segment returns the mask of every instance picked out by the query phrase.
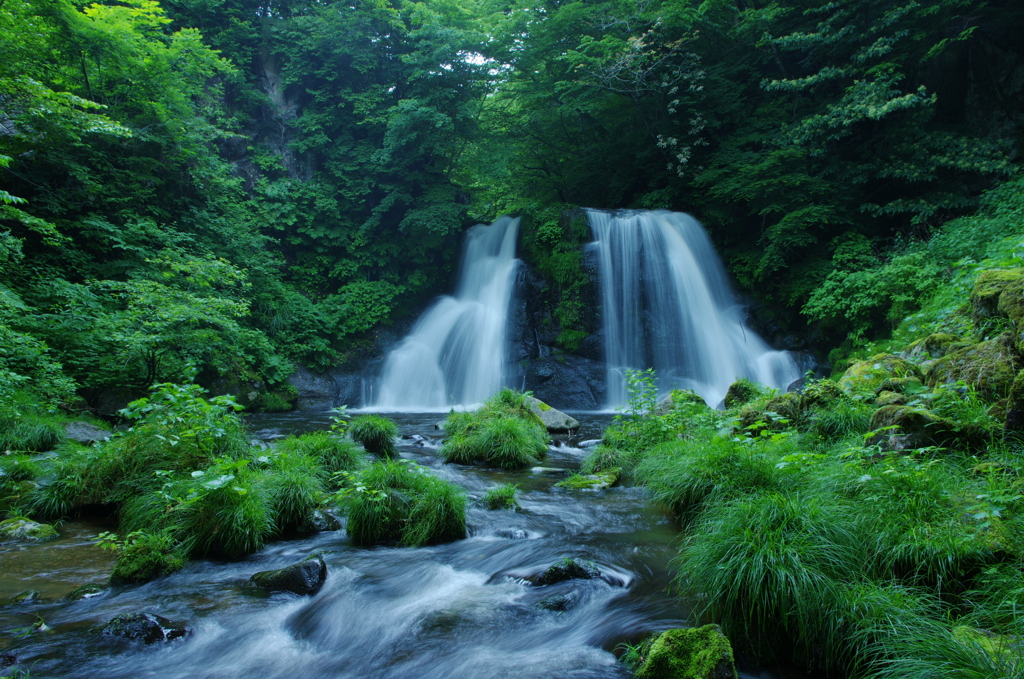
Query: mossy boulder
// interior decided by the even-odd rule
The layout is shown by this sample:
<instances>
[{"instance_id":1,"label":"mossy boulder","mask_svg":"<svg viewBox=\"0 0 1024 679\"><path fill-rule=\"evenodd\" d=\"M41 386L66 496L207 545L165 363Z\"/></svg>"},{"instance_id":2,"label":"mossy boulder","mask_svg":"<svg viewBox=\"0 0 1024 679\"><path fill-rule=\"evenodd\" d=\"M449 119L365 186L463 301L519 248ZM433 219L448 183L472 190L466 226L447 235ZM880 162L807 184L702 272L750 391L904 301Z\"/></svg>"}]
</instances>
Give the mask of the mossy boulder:
<instances>
[{"instance_id":1,"label":"mossy boulder","mask_svg":"<svg viewBox=\"0 0 1024 679\"><path fill-rule=\"evenodd\" d=\"M874 406L881 407L895 405L905 405L908 401L908 397L902 393L886 390L882 390L878 394L874 402Z\"/></svg>"},{"instance_id":2,"label":"mossy boulder","mask_svg":"<svg viewBox=\"0 0 1024 679\"><path fill-rule=\"evenodd\" d=\"M187 628L161 616L145 612L138 612L118 615L101 628L100 633L105 636L113 636L133 640L138 640L148 644L168 641L185 636L188 632Z\"/></svg>"},{"instance_id":3,"label":"mossy boulder","mask_svg":"<svg viewBox=\"0 0 1024 679\"><path fill-rule=\"evenodd\" d=\"M181 570L187 562L176 545L168 535L148 535L126 546L117 559L110 577L111 584L141 584Z\"/></svg>"},{"instance_id":4,"label":"mossy boulder","mask_svg":"<svg viewBox=\"0 0 1024 679\"><path fill-rule=\"evenodd\" d=\"M1010 307L1009 300L1004 306L1004 310L999 309L1001 298L1004 292L1009 289L1020 290L1024 285L1024 267L1013 269L992 269L981 271L975 283L971 296L971 305L973 314L976 320L990 319L999 316L1007 316L1006 310Z\"/></svg>"},{"instance_id":5,"label":"mossy boulder","mask_svg":"<svg viewBox=\"0 0 1024 679\"><path fill-rule=\"evenodd\" d=\"M867 445L878 445L884 450L898 451L928 447L954 448L966 450L982 450L989 440L989 432L982 427L957 422L937 415L923 408L903 405L890 405L879 408L872 417L870 428L878 432L867 441Z\"/></svg>"},{"instance_id":6,"label":"mossy boulder","mask_svg":"<svg viewBox=\"0 0 1024 679\"><path fill-rule=\"evenodd\" d=\"M327 566L321 554L316 554L308 557L304 560L281 569L259 572L251 576L251 582L261 589L269 591L286 591L301 595L308 595L315 594L325 582L327 574Z\"/></svg>"},{"instance_id":7,"label":"mossy boulder","mask_svg":"<svg viewBox=\"0 0 1024 679\"><path fill-rule=\"evenodd\" d=\"M982 397L994 400L1008 396L1018 371L1021 366L1009 335L1005 334L997 338L976 344L949 354L937 360L931 367L928 373L928 385L933 386L944 384L954 384L961 381L975 389Z\"/></svg>"},{"instance_id":8,"label":"mossy boulder","mask_svg":"<svg viewBox=\"0 0 1024 679\"><path fill-rule=\"evenodd\" d=\"M640 661L635 670L636 679L738 679L731 643L718 625L706 625L698 628L668 630L657 635L643 645L640 650Z\"/></svg>"},{"instance_id":9,"label":"mossy boulder","mask_svg":"<svg viewBox=\"0 0 1024 679\"><path fill-rule=\"evenodd\" d=\"M9 541L43 541L59 537L57 530L51 525L38 523L25 518L16 517L0 522L0 542Z\"/></svg>"},{"instance_id":10,"label":"mossy boulder","mask_svg":"<svg viewBox=\"0 0 1024 679\"><path fill-rule=\"evenodd\" d=\"M1005 431L1019 434L1024 433L1024 369L1016 375L1011 387L1010 392L1005 407L1006 410L1004 427Z\"/></svg>"},{"instance_id":11,"label":"mossy boulder","mask_svg":"<svg viewBox=\"0 0 1024 679\"><path fill-rule=\"evenodd\" d=\"M759 401L745 405L741 410L739 415L741 427L745 429L752 427L758 422L763 422L767 430L778 431L784 429L799 422L803 414L803 400L801 396L793 391L785 394L778 394L764 401Z\"/></svg>"},{"instance_id":12,"label":"mossy boulder","mask_svg":"<svg viewBox=\"0 0 1024 679\"><path fill-rule=\"evenodd\" d=\"M692 390L678 389L674 389L659 401L655 410L655 414L659 416L666 415L676 409L682 407L693 406L701 408L708 408L707 404L701 396Z\"/></svg>"},{"instance_id":13,"label":"mossy boulder","mask_svg":"<svg viewBox=\"0 0 1024 679\"><path fill-rule=\"evenodd\" d=\"M732 408L746 404L758 397L762 392L761 387L755 383L747 379L743 378L736 381L730 385L724 398L724 404L727 409Z\"/></svg>"},{"instance_id":14,"label":"mossy boulder","mask_svg":"<svg viewBox=\"0 0 1024 679\"><path fill-rule=\"evenodd\" d=\"M607 488L612 486L618 482L621 472L621 468L612 468L603 470L598 473L586 475L580 474L575 474L568 478L555 484L556 487L578 490L598 490Z\"/></svg>"},{"instance_id":15,"label":"mossy boulder","mask_svg":"<svg viewBox=\"0 0 1024 679\"><path fill-rule=\"evenodd\" d=\"M581 426L577 420L566 414L531 396L524 396L523 402L538 418L542 422L549 433L556 434L562 434L576 431Z\"/></svg>"},{"instance_id":16,"label":"mossy boulder","mask_svg":"<svg viewBox=\"0 0 1024 679\"><path fill-rule=\"evenodd\" d=\"M591 579L600 577L600 571L590 562L572 558L565 558L549 567L532 581L535 586L546 586L574 579Z\"/></svg>"},{"instance_id":17,"label":"mossy boulder","mask_svg":"<svg viewBox=\"0 0 1024 679\"><path fill-rule=\"evenodd\" d=\"M72 602L95 598L100 596L107 592L108 586L104 584L94 583L89 583L76 588L63 599L66 601Z\"/></svg>"},{"instance_id":18,"label":"mossy boulder","mask_svg":"<svg viewBox=\"0 0 1024 679\"><path fill-rule=\"evenodd\" d=\"M919 379L923 377L918 367L909 361L892 354L878 354L866 360L853 363L840 378L839 385L845 392L855 392L859 391L874 392L888 379L893 378L915 377Z\"/></svg>"},{"instance_id":19,"label":"mossy boulder","mask_svg":"<svg viewBox=\"0 0 1024 679\"><path fill-rule=\"evenodd\" d=\"M808 382L804 387L801 392L802 399L804 408L819 407L827 407L839 401L847 398L847 394L842 389L836 382L828 379L824 379Z\"/></svg>"},{"instance_id":20,"label":"mossy boulder","mask_svg":"<svg viewBox=\"0 0 1024 679\"><path fill-rule=\"evenodd\" d=\"M969 342L965 342L960 338L954 335L946 333L935 333L924 338L917 340L906 347L903 353L911 360L925 360L939 358L951 352L970 344Z\"/></svg>"},{"instance_id":21,"label":"mossy boulder","mask_svg":"<svg viewBox=\"0 0 1024 679\"><path fill-rule=\"evenodd\" d=\"M38 591L34 590L27 590L11 597L7 598L4 605L15 605L13 606L35 604L42 602L42 597Z\"/></svg>"}]
</instances>

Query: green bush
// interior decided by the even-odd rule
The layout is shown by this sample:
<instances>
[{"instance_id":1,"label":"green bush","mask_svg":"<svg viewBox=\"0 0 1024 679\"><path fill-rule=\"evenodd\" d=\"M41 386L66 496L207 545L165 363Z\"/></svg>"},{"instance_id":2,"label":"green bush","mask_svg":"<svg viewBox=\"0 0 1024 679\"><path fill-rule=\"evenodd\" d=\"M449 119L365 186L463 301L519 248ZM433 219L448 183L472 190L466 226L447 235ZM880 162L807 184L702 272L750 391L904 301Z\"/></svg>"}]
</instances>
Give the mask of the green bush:
<instances>
[{"instance_id":1,"label":"green bush","mask_svg":"<svg viewBox=\"0 0 1024 679\"><path fill-rule=\"evenodd\" d=\"M502 485L490 488L481 499L481 503L489 510L511 509L516 510L521 509L517 500L518 488L517 484L509 483Z\"/></svg>"},{"instance_id":2,"label":"green bush","mask_svg":"<svg viewBox=\"0 0 1024 679\"><path fill-rule=\"evenodd\" d=\"M327 487L327 473L315 457L299 452L279 451L269 457L266 470L259 476L257 492L267 494L278 533L297 528L319 507L324 498Z\"/></svg>"},{"instance_id":3,"label":"green bush","mask_svg":"<svg viewBox=\"0 0 1024 679\"><path fill-rule=\"evenodd\" d=\"M467 464L479 461L495 466L510 468L520 468L536 464L546 454L548 438L547 431L543 424L525 403L525 395L507 388L502 390L486 401L478 411L472 413L452 411L445 420L444 429L447 436L439 452L445 462Z\"/></svg>"},{"instance_id":4,"label":"green bush","mask_svg":"<svg viewBox=\"0 0 1024 679\"><path fill-rule=\"evenodd\" d=\"M845 398L836 400L824 408L812 410L809 419L809 428L812 433L824 441L832 441L852 436L857 436L869 430L874 409L860 401Z\"/></svg>"},{"instance_id":5,"label":"green bush","mask_svg":"<svg viewBox=\"0 0 1024 679\"><path fill-rule=\"evenodd\" d=\"M275 450L284 453L298 453L311 456L317 460L329 477L340 472L353 471L366 464L365 454L351 441L329 432L323 431L305 433L297 437L290 436L275 443Z\"/></svg>"},{"instance_id":6,"label":"green bush","mask_svg":"<svg viewBox=\"0 0 1024 679\"><path fill-rule=\"evenodd\" d=\"M183 568L186 562L180 547L167 532L154 533L138 532L128 536L127 544L121 550L110 577L112 584L130 584L143 583L175 572Z\"/></svg>"},{"instance_id":7,"label":"green bush","mask_svg":"<svg viewBox=\"0 0 1024 679\"><path fill-rule=\"evenodd\" d=\"M347 532L357 546L369 546L384 542L394 542L411 547L446 542L464 538L466 534L465 513L465 497L461 489L450 483L432 476L425 468L402 461L379 461L350 476L349 483L339 495L348 517Z\"/></svg>"},{"instance_id":8,"label":"green bush","mask_svg":"<svg viewBox=\"0 0 1024 679\"><path fill-rule=\"evenodd\" d=\"M395 439L398 433L397 425L389 419L376 415L364 415L353 420L348 430L353 439L363 445L366 451L378 457L391 458L397 457L397 451L395 445Z\"/></svg>"}]
</instances>

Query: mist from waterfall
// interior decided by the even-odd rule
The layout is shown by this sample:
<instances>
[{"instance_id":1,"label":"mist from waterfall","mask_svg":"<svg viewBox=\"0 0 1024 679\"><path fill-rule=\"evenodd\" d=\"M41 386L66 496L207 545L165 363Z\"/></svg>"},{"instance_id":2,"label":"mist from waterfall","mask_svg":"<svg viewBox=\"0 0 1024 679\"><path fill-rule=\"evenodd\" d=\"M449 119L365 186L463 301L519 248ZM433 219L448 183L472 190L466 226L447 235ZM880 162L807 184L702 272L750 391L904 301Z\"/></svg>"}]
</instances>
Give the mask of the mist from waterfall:
<instances>
[{"instance_id":1,"label":"mist from waterfall","mask_svg":"<svg viewBox=\"0 0 1024 679\"><path fill-rule=\"evenodd\" d=\"M387 356L372 407L379 410L406 411L444 409L454 405L468 406L480 403L506 385L507 335L509 309L519 260L515 259L519 218L501 217L491 225L479 224L466 232L459 283L455 295L441 297L420 317L411 333Z\"/></svg>"},{"instance_id":2,"label":"mist from waterfall","mask_svg":"<svg viewBox=\"0 0 1024 679\"><path fill-rule=\"evenodd\" d=\"M712 408L721 402L733 380L742 377L782 390L801 375L789 353L773 350L745 325L742 310L733 294L724 269L701 225L688 214L664 211L626 211L611 213L588 209L588 219L596 242L589 246L597 250L603 302L602 312L608 377L608 407L619 406L626 402L625 370L653 367L657 372L659 390L664 393L675 387L695 390Z\"/></svg>"}]
</instances>

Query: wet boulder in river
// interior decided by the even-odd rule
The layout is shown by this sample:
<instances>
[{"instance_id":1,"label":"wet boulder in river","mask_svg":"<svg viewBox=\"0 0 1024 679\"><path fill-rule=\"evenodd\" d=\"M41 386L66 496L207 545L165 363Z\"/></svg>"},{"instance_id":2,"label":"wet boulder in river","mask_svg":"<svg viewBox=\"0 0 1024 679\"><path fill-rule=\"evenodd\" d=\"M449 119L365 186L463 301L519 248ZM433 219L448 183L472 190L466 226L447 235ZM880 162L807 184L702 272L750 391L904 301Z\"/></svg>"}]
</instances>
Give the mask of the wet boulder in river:
<instances>
[{"instance_id":1,"label":"wet boulder in river","mask_svg":"<svg viewBox=\"0 0 1024 679\"><path fill-rule=\"evenodd\" d=\"M673 629L660 633L642 644L638 650L642 661L635 673L636 679L661 679L671 677L685 677L693 679L737 679L732 648L728 639L717 625L706 625L699 628Z\"/></svg>"},{"instance_id":2,"label":"wet boulder in river","mask_svg":"<svg viewBox=\"0 0 1024 679\"><path fill-rule=\"evenodd\" d=\"M168 641L185 636L188 632L187 628L161 616L145 612L137 612L118 615L107 623L100 631L102 635L119 637L134 640L140 640L147 644Z\"/></svg>"},{"instance_id":3,"label":"wet boulder in river","mask_svg":"<svg viewBox=\"0 0 1024 679\"><path fill-rule=\"evenodd\" d=\"M251 577L251 581L259 588L270 591L288 591L300 595L310 595L316 593L321 587L326 579L327 567L322 555L317 554L309 557L301 562L276 570L258 572Z\"/></svg>"},{"instance_id":4,"label":"wet boulder in river","mask_svg":"<svg viewBox=\"0 0 1024 679\"><path fill-rule=\"evenodd\" d=\"M0 542L9 541L40 541L60 537L53 525L39 523L23 518L11 518L0 523Z\"/></svg>"},{"instance_id":5,"label":"wet boulder in river","mask_svg":"<svg viewBox=\"0 0 1024 679\"><path fill-rule=\"evenodd\" d=\"M591 579L599 577L601 573L592 563L572 558L565 558L551 566L533 580L534 586L546 586L573 579Z\"/></svg>"}]
</instances>

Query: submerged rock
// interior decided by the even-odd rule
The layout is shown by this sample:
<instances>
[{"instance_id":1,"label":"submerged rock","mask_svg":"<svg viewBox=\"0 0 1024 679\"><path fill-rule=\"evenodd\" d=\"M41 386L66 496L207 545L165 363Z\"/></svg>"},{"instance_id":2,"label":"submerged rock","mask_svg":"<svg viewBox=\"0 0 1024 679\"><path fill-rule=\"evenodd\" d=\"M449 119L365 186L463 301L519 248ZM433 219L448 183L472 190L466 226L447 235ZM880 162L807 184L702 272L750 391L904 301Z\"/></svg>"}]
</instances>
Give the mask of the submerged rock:
<instances>
[{"instance_id":1,"label":"submerged rock","mask_svg":"<svg viewBox=\"0 0 1024 679\"><path fill-rule=\"evenodd\" d=\"M532 410L531 411L539 417L549 433L557 434L574 432L579 428L580 424L577 420L566 414L531 396L526 396L523 403Z\"/></svg>"},{"instance_id":2,"label":"submerged rock","mask_svg":"<svg viewBox=\"0 0 1024 679\"><path fill-rule=\"evenodd\" d=\"M39 523L23 518L13 518L0 522L0 541L42 541L59 537L59 533L52 525Z\"/></svg>"},{"instance_id":3,"label":"submerged rock","mask_svg":"<svg viewBox=\"0 0 1024 679\"><path fill-rule=\"evenodd\" d=\"M20 605L38 603L43 599L37 590L28 590L7 598L4 605Z\"/></svg>"},{"instance_id":4,"label":"submerged rock","mask_svg":"<svg viewBox=\"0 0 1024 679\"><path fill-rule=\"evenodd\" d=\"M326 579L327 573L327 566L321 554L312 555L301 562L280 569L255 573L250 580L259 588L270 591L288 591L300 595L308 595L315 594L322 586Z\"/></svg>"},{"instance_id":5,"label":"submerged rock","mask_svg":"<svg viewBox=\"0 0 1024 679\"><path fill-rule=\"evenodd\" d=\"M67 601L77 601L94 598L100 596L105 593L108 589L107 585L96 583L89 583L76 588L64 598Z\"/></svg>"},{"instance_id":6,"label":"submerged rock","mask_svg":"<svg viewBox=\"0 0 1024 679\"><path fill-rule=\"evenodd\" d=\"M147 644L169 641L185 636L188 632L187 628L161 616L145 612L120 614L108 622L100 631L102 635L119 637L132 640L140 640Z\"/></svg>"},{"instance_id":7,"label":"submerged rock","mask_svg":"<svg viewBox=\"0 0 1024 679\"><path fill-rule=\"evenodd\" d=\"M607 488L612 486L618 482L621 470L618 468L607 469L595 474L585 475L574 474L569 478L555 484L556 487L566 488L578 490L598 490Z\"/></svg>"},{"instance_id":8,"label":"submerged rock","mask_svg":"<svg viewBox=\"0 0 1024 679\"><path fill-rule=\"evenodd\" d=\"M673 629L660 633L640 647L641 662L634 672L637 679L738 679L731 644L718 625L706 625L699 628Z\"/></svg>"},{"instance_id":9,"label":"submerged rock","mask_svg":"<svg viewBox=\"0 0 1024 679\"><path fill-rule=\"evenodd\" d=\"M572 558L566 558L549 567L532 581L535 586L546 586L573 579L591 579L600 577L601 573L592 563Z\"/></svg>"},{"instance_id":10,"label":"submerged rock","mask_svg":"<svg viewBox=\"0 0 1024 679\"><path fill-rule=\"evenodd\" d=\"M541 609L556 612L563 612L570 609L576 602L579 597L576 593L572 592L565 594L560 594L545 598L537 602L536 606Z\"/></svg>"}]
</instances>

